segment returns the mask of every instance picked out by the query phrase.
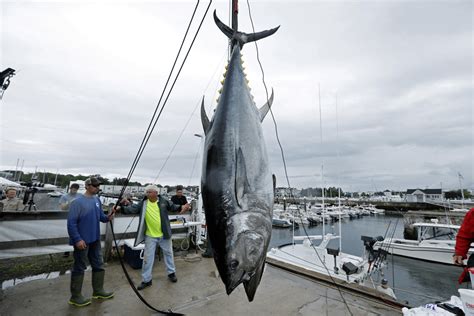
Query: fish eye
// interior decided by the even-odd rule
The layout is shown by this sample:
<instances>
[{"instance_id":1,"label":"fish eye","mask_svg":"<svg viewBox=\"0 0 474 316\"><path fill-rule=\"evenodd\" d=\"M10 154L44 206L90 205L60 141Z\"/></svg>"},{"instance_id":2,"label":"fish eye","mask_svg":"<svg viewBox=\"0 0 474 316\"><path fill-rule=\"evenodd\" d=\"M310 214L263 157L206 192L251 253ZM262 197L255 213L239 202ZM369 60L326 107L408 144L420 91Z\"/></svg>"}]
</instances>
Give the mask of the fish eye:
<instances>
[{"instance_id":1,"label":"fish eye","mask_svg":"<svg viewBox=\"0 0 474 316\"><path fill-rule=\"evenodd\" d=\"M232 260L230 263L230 267L233 271L234 270L238 267L239 263L239 261L237 260Z\"/></svg>"}]
</instances>

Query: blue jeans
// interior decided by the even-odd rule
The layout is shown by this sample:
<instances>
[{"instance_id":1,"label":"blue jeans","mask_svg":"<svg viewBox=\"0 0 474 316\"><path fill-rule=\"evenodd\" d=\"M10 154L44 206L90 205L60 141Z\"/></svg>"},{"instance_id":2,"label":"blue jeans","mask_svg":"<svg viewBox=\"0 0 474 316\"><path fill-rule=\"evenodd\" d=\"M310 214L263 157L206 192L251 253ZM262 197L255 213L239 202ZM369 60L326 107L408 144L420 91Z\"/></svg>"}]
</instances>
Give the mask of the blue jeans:
<instances>
[{"instance_id":1,"label":"blue jeans","mask_svg":"<svg viewBox=\"0 0 474 316\"><path fill-rule=\"evenodd\" d=\"M99 240L92 243L88 244L86 249L80 250L75 247L73 252L74 262L73 267L71 271L72 275L83 275L87 267L87 259L91 265L93 272L103 271L103 259L101 249L101 244Z\"/></svg>"},{"instance_id":2,"label":"blue jeans","mask_svg":"<svg viewBox=\"0 0 474 316\"><path fill-rule=\"evenodd\" d=\"M152 280L152 271L155 255L157 243L162 250L166 267L167 274L175 273L175 269L171 239L156 238L147 236L145 236L145 245L143 262L142 269L142 278L143 282L148 282Z\"/></svg>"}]
</instances>

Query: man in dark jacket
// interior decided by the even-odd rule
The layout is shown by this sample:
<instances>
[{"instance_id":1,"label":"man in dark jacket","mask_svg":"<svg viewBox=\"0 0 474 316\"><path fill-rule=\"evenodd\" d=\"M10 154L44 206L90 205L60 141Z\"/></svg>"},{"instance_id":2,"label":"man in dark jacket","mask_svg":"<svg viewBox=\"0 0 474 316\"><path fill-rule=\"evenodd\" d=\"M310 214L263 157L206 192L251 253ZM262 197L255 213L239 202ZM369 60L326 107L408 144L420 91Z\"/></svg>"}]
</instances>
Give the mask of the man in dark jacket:
<instances>
[{"instance_id":1,"label":"man in dark jacket","mask_svg":"<svg viewBox=\"0 0 474 316\"><path fill-rule=\"evenodd\" d=\"M177 282L176 272L174 262L171 235L171 228L168 216L168 211L176 211L180 210L183 213L189 210L189 204L181 205L174 204L160 195L158 195L158 187L155 185L150 185L145 188L146 197L141 203L123 207L123 213L140 213L139 223L135 245L136 246L144 241L145 245L144 255L142 269L142 282L136 289L141 290L152 285L152 271L157 244L163 250L164 258L169 281ZM118 206L117 210L122 208Z\"/></svg>"},{"instance_id":2,"label":"man in dark jacket","mask_svg":"<svg viewBox=\"0 0 474 316\"><path fill-rule=\"evenodd\" d=\"M188 202L186 198L183 194L183 189L184 189L182 185L178 185L177 187L176 185L176 193L173 197L172 195L171 201L175 204L182 205L188 204Z\"/></svg>"}]
</instances>

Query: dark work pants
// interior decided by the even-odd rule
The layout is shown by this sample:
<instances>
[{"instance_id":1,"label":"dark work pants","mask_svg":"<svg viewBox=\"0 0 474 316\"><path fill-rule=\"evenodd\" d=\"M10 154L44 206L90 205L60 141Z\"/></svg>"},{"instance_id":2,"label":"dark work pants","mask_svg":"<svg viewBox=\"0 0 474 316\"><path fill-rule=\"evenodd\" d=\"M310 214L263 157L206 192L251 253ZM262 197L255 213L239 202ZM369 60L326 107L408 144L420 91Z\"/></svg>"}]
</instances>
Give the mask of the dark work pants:
<instances>
[{"instance_id":1,"label":"dark work pants","mask_svg":"<svg viewBox=\"0 0 474 316\"><path fill-rule=\"evenodd\" d=\"M72 275L83 275L87 267L87 260L91 265L93 272L103 271L103 260L100 240L99 240L92 243L88 244L86 249L80 250L75 247L73 252L74 262L72 270Z\"/></svg>"}]
</instances>

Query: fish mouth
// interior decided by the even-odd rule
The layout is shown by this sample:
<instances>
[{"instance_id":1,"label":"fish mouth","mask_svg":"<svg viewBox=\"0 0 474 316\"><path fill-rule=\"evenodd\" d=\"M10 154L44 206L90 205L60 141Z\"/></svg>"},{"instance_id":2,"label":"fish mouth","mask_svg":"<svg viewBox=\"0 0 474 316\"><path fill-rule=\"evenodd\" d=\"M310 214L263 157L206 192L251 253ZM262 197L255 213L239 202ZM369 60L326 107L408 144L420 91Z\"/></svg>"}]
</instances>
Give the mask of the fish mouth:
<instances>
[{"instance_id":1,"label":"fish mouth","mask_svg":"<svg viewBox=\"0 0 474 316\"><path fill-rule=\"evenodd\" d=\"M242 283L250 280L255 273L256 272L252 272L243 271L239 272L241 273L235 274L228 279L228 282L225 283L226 291L226 292L229 296L233 291L238 286Z\"/></svg>"}]
</instances>

